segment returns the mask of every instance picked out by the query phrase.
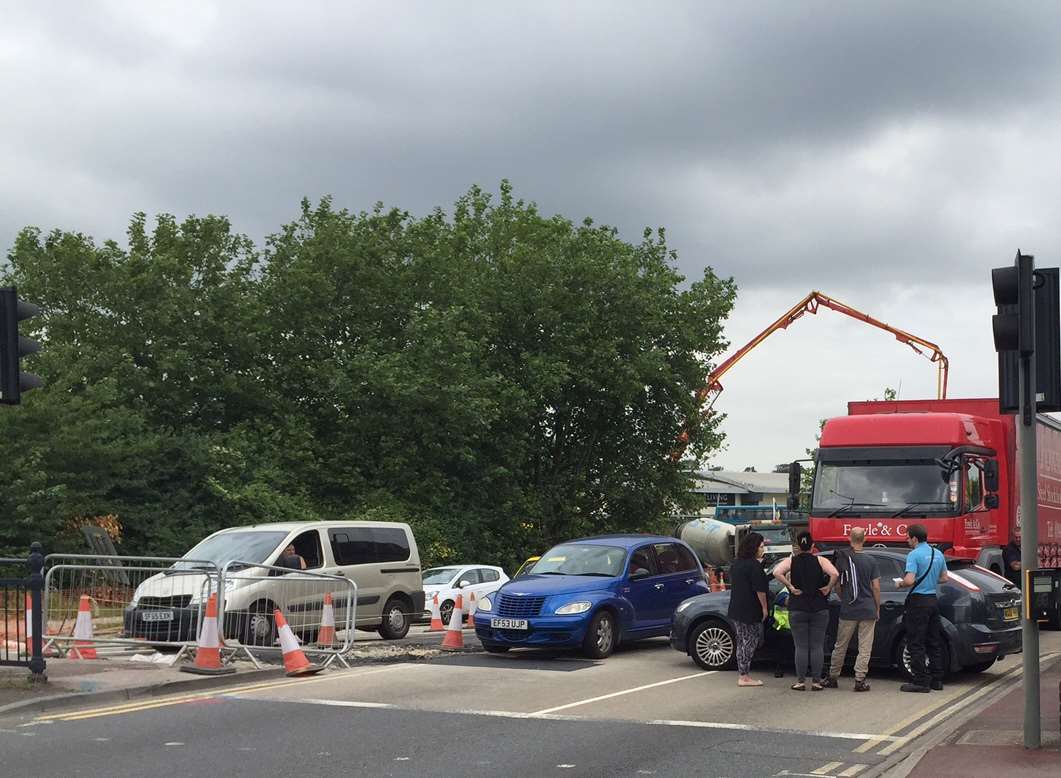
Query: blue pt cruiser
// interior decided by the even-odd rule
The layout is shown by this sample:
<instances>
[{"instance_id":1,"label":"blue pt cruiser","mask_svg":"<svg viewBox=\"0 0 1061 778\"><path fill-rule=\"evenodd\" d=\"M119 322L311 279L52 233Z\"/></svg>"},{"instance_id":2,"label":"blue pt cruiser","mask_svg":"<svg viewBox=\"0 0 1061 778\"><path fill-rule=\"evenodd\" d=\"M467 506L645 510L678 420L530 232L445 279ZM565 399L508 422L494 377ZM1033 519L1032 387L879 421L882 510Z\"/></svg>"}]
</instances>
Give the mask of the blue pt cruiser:
<instances>
[{"instance_id":1,"label":"blue pt cruiser","mask_svg":"<svg viewBox=\"0 0 1061 778\"><path fill-rule=\"evenodd\" d=\"M588 657L600 659L609 656L620 642L668 635L672 614L682 601L709 591L702 569L690 547L673 537L646 535L612 535L575 540L555 546L540 558L530 570L480 601L474 619L477 636L487 652L502 653L513 647L544 648L580 648Z\"/></svg>"}]
</instances>

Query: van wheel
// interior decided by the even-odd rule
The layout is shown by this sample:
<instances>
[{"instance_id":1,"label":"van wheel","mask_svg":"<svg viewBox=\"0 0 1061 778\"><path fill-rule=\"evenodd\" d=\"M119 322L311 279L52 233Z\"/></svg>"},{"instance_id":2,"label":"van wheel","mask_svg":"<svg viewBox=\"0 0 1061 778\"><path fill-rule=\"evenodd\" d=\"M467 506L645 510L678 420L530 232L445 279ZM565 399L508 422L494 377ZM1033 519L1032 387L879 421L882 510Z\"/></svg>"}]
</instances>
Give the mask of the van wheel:
<instances>
[{"instance_id":1,"label":"van wheel","mask_svg":"<svg viewBox=\"0 0 1061 778\"><path fill-rule=\"evenodd\" d=\"M406 636L410 628L411 620L409 611L411 607L405 599L399 596L394 596L388 600L383 610L382 623L378 630L381 637L386 640L400 640Z\"/></svg>"},{"instance_id":2,"label":"van wheel","mask_svg":"<svg viewBox=\"0 0 1061 778\"><path fill-rule=\"evenodd\" d=\"M616 626L615 619L609 611L601 610L592 619L587 630L582 647L585 656L595 659L602 659L608 657L613 651L616 645Z\"/></svg>"},{"instance_id":3,"label":"van wheel","mask_svg":"<svg viewBox=\"0 0 1061 778\"><path fill-rule=\"evenodd\" d=\"M246 613L242 615L242 628L240 632L240 640L244 645L253 646L271 646L276 642L277 634L273 616L273 603L259 601L252 604Z\"/></svg>"}]
</instances>

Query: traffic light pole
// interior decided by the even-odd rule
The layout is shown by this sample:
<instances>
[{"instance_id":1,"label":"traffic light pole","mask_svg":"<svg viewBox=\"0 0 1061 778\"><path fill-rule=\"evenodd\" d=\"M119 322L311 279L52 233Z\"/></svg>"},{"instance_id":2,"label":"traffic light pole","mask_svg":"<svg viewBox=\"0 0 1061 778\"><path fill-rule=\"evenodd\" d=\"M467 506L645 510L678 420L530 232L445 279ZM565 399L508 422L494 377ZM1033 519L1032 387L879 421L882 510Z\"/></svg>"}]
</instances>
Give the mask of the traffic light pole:
<instances>
[{"instance_id":1,"label":"traffic light pole","mask_svg":"<svg viewBox=\"0 0 1061 778\"><path fill-rule=\"evenodd\" d=\"M1017 417L1017 441L1019 454L1021 531L1021 560L1022 578L1027 582L1024 572L1038 567L1038 518L1036 412L1035 379L1035 353L1020 356L1019 383L1020 412ZM1024 747L1037 750L1041 745L1040 703L1039 631L1037 622L1030 618L1031 610L1024 607L1022 627L1023 684L1024 688ZM1025 583L1024 598L1032 595Z\"/></svg>"}]
</instances>

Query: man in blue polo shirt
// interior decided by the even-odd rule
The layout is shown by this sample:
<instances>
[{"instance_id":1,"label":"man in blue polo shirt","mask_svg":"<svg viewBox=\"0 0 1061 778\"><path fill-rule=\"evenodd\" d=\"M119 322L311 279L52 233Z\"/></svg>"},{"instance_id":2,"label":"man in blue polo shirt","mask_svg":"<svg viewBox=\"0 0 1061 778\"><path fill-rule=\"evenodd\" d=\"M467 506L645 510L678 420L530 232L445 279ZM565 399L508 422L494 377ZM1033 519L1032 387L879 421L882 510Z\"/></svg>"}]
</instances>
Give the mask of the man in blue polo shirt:
<instances>
[{"instance_id":1,"label":"man in blue polo shirt","mask_svg":"<svg viewBox=\"0 0 1061 778\"><path fill-rule=\"evenodd\" d=\"M896 582L899 589L912 589L905 601L904 622L914 682L901 685L901 691L927 693L931 690L943 690L943 668L941 624L937 598L937 586L948 579L944 554L928 544L928 533L923 525L911 525L908 529L908 544L912 550L907 557L904 577Z\"/></svg>"}]
</instances>

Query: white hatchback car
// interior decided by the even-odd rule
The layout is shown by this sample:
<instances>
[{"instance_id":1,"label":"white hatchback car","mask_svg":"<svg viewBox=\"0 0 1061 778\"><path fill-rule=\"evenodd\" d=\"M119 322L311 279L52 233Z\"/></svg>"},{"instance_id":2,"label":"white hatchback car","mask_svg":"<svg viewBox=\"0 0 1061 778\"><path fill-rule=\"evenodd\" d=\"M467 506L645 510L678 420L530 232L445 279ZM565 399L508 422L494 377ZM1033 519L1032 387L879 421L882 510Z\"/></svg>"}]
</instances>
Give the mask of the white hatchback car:
<instances>
[{"instance_id":1,"label":"white hatchback car","mask_svg":"<svg viewBox=\"0 0 1061 778\"><path fill-rule=\"evenodd\" d=\"M425 570L422 575L425 600L425 609L422 615L422 620L429 620L431 603L434 596L438 594L440 611L443 624L448 625L458 591L462 593L466 610L469 593L474 593L477 601L500 588L509 578L501 567L481 565L438 566Z\"/></svg>"}]
</instances>

